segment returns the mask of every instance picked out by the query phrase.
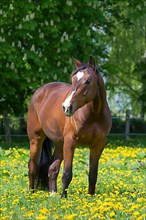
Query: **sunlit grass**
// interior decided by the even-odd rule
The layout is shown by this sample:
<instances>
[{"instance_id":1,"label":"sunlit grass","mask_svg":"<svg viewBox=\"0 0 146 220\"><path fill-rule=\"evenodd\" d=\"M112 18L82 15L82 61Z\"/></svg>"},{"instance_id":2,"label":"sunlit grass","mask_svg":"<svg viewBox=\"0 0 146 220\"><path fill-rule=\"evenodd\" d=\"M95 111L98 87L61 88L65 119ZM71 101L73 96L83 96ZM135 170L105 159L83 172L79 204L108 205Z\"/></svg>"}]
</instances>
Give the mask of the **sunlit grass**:
<instances>
[{"instance_id":1,"label":"sunlit grass","mask_svg":"<svg viewBox=\"0 0 146 220\"><path fill-rule=\"evenodd\" d=\"M62 185L61 183L62 167L58 179L58 193L50 197L48 192L38 191L33 194L29 193L28 188L28 174L27 164L29 156L29 151L22 148L10 148L6 150L1 150L1 220L8 219L16 220L35 219L39 220L44 219L91 219L119 219L142 220L146 219L145 210L146 212L144 205L146 201L145 196L145 174L146 162L145 160L146 150L138 146L129 147L125 146L120 146L120 142L118 146L108 145L105 149L100 160L99 175L95 197L87 194L88 182L88 161L89 153L88 149L82 148L76 149L74 160L73 170L74 176L68 191L68 199L61 199L60 197Z\"/></svg>"}]
</instances>

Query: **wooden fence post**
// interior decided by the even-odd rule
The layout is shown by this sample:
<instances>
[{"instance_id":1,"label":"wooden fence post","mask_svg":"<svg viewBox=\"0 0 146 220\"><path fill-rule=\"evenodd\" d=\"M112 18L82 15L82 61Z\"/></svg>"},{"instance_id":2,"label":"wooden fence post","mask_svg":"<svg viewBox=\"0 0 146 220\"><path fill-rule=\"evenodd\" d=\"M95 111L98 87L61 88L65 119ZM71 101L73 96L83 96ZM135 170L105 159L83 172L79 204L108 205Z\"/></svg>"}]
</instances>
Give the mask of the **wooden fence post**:
<instances>
[{"instance_id":1,"label":"wooden fence post","mask_svg":"<svg viewBox=\"0 0 146 220\"><path fill-rule=\"evenodd\" d=\"M10 123L7 110L4 110L3 113L4 124L5 134L5 141L6 145L11 145L11 134L10 127Z\"/></svg>"},{"instance_id":2,"label":"wooden fence post","mask_svg":"<svg viewBox=\"0 0 146 220\"><path fill-rule=\"evenodd\" d=\"M130 110L126 110L126 115L125 128L125 140L127 141L129 139L130 127Z\"/></svg>"}]
</instances>

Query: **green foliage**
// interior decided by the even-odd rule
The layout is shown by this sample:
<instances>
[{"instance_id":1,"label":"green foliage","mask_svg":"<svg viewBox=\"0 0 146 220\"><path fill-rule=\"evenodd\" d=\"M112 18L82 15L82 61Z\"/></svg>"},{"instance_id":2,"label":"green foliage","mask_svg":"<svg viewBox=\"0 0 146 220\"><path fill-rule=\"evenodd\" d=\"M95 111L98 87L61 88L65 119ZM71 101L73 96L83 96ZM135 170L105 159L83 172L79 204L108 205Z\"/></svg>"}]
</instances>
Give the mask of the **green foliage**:
<instances>
[{"instance_id":1,"label":"green foliage","mask_svg":"<svg viewBox=\"0 0 146 220\"><path fill-rule=\"evenodd\" d=\"M93 55L98 54L96 47L94 45L93 39L96 39L98 45L98 36L100 37L101 33L92 29L98 22L101 27L106 23L106 18L102 15L102 21L101 25L98 21L99 17L102 13L99 11L98 6L99 2L92 1L88 3L87 1L82 2L76 1L72 2L72 1L36 1L26 0L21 2L15 0L13 1L1 1L0 6L1 22L0 20L1 34L0 40L1 42L1 48L0 52L1 66L2 84L1 91L3 104L3 108L12 109L15 113L19 113L23 108L26 99L37 87L46 82L57 80L60 81L68 81L72 66L71 56L76 56L83 59L88 57L92 53ZM102 45L100 42L100 52L103 50Z\"/></svg>"},{"instance_id":2,"label":"green foliage","mask_svg":"<svg viewBox=\"0 0 146 220\"><path fill-rule=\"evenodd\" d=\"M126 1L118 4L118 6L122 8L120 15L124 18L122 22L118 22L116 28L113 29L113 33L114 37L109 39L111 47L110 49L108 62L106 63L106 67L110 73L110 77L108 77L107 82L110 92L109 96L112 101L114 94L119 94L119 102L124 103L122 110L126 108L130 108L135 114L142 113L146 112L146 98L144 89L146 84L145 76L145 69L144 64L145 66L146 61L144 57L145 49L145 36L146 32L144 7L144 2L140 1L135 1L135 4L131 1Z\"/></svg>"},{"instance_id":3,"label":"green foliage","mask_svg":"<svg viewBox=\"0 0 146 220\"><path fill-rule=\"evenodd\" d=\"M0 54L0 75L1 79L0 94L2 94L1 101L2 105L1 112L5 109L18 115L18 114L26 111L26 103L28 98L36 88L47 82L54 81L69 81L69 76L73 68L72 61L72 56L84 61L88 60L89 55L93 55L98 63L109 71L115 67L119 76L124 65L123 58L127 59L128 54L123 54L121 61L122 65L117 66L113 61L118 51L116 44L120 44L123 48L123 35L127 33L127 40L130 36L131 47L132 45L133 31L131 27L137 18L140 18L143 13L143 1L118 1L86 0L82 1L72 0L43 0L39 1L35 0L26 0L22 1L12 0L1 0L0 5L0 13L1 17L0 24L0 41L1 45ZM110 86L110 90L116 86L114 82L108 80ZM111 47L114 48L109 60L108 54ZM130 62L130 71L132 72L134 64ZM134 44L133 53L137 52ZM102 65L108 62L108 67ZM114 36L116 37L116 41L111 42L111 39L115 40ZM130 29L129 33L125 28ZM107 79L111 77L107 74ZM120 43L116 42L119 38ZM120 31L121 35L117 37ZM127 65L131 60L129 58ZM126 74L129 71L127 67ZM122 90L123 84L120 85ZM140 47L138 43L137 48ZM137 81L136 86L138 87Z\"/></svg>"}]
</instances>

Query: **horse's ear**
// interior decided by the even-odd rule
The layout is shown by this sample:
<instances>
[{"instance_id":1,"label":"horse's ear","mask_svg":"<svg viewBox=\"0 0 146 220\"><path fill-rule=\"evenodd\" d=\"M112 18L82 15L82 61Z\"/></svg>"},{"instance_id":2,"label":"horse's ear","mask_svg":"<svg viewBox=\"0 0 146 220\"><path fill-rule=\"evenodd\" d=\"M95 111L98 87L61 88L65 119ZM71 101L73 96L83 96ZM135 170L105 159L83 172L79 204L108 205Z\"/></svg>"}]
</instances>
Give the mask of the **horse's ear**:
<instances>
[{"instance_id":1,"label":"horse's ear","mask_svg":"<svg viewBox=\"0 0 146 220\"><path fill-rule=\"evenodd\" d=\"M73 59L74 63L77 69L81 64L82 63L78 60L74 58Z\"/></svg>"},{"instance_id":2,"label":"horse's ear","mask_svg":"<svg viewBox=\"0 0 146 220\"><path fill-rule=\"evenodd\" d=\"M93 70L95 73L96 66L95 62L92 56L90 56L88 63L89 65Z\"/></svg>"}]
</instances>

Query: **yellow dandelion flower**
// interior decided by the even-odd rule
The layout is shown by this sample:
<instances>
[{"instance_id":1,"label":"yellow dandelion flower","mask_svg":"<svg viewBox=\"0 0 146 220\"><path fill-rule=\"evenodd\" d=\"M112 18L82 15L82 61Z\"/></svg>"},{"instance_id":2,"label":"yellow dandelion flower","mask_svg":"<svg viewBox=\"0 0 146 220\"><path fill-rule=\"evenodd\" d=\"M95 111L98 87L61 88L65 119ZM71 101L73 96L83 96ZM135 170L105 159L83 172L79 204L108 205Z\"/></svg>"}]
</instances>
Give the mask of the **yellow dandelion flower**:
<instances>
[{"instance_id":1,"label":"yellow dandelion flower","mask_svg":"<svg viewBox=\"0 0 146 220\"><path fill-rule=\"evenodd\" d=\"M26 209L27 208L23 206L22 208L21 206L21 209L22 211Z\"/></svg>"},{"instance_id":2,"label":"yellow dandelion flower","mask_svg":"<svg viewBox=\"0 0 146 220\"><path fill-rule=\"evenodd\" d=\"M34 215L34 211L29 211L31 212L28 212L22 216L26 217L30 217Z\"/></svg>"},{"instance_id":3,"label":"yellow dandelion flower","mask_svg":"<svg viewBox=\"0 0 146 220\"><path fill-rule=\"evenodd\" d=\"M113 217L115 217L115 212L113 211L111 211L109 215L110 215L111 219Z\"/></svg>"},{"instance_id":4,"label":"yellow dandelion flower","mask_svg":"<svg viewBox=\"0 0 146 220\"><path fill-rule=\"evenodd\" d=\"M139 212L137 211L136 210L133 214L135 217L139 215Z\"/></svg>"},{"instance_id":5,"label":"yellow dandelion flower","mask_svg":"<svg viewBox=\"0 0 146 220\"><path fill-rule=\"evenodd\" d=\"M45 214L49 212L50 211L46 208L43 208L38 211L42 214Z\"/></svg>"},{"instance_id":6,"label":"yellow dandelion flower","mask_svg":"<svg viewBox=\"0 0 146 220\"><path fill-rule=\"evenodd\" d=\"M9 174L9 171L7 170L3 170L4 175L5 174Z\"/></svg>"},{"instance_id":7,"label":"yellow dandelion flower","mask_svg":"<svg viewBox=\"0 0 146 220\"><path fill-rule=\"evenodd\" d=\"M5 220L10 218L10 216L5 216L1 217L1 220Z\"/></svg>"},{"instance_id":8,"label":"yellow dandelion flower","mask_svg":"<svg viewBox=\"0 0 146 220\"><path fill-rule=\"evenodd\" d=\"M12 205L18 204L19 203L19 199L15 199L12 203Z\"/></svg>"},{"instance_id":9,"label":"yellow dandelion flower","mask_svg":"<svg viewBox=\"0 0 146 220\"><path fill-rule=\"evenodd\" d=\"M0 208L0 212L3 212L7 210L7 208L5 206L4 208Z\"/></svg>"},{"instance_id":10,"label":"yellow dandelion flower","mask_svg":"<svg viewBox=\"0 0 146 220\"><path fill-rule=\"evenodd\" d=\"M142 198L137 198L137 202L141 202L139 203L144 202L145 199L141 197Z\"/></svg>"},{"instance_id":11,"label":"yellow dandelion flower","mask_svg":"<svg viewBox=\"0 0 146 220\"><path fill-rule=\"evenodd\" d=\"M46 220L47 218L48 217L40 213L36 218L38 220Z\"/></svg>"},{"instance_id":12,"label":"yellow dandelion flower","mask_svg":"<svg viewBox=\"0 0 146 220\"><path fill-rule=\"evenodd\" d=\"M92 220L100 218L100 215L97 213L95 214L88 219L90 220L94 219Z\"/></svg>"},{"instance_id":13,"label":"yellow dandelion flower","mask_svg":"<svg viewBox=\"0 0 146 220\"><path fill-rule=\"evenodd\" d=\"M146 214L145 214L141 215L141 216L136 219L138 220L144 220L146 218Z\"/></svg>"},{"instance_id":14,"label":"yellow dandelion flower","mask_svg":"<svg viewBox=\"0 0 146 220\"><path fill-rule=\"evenodd\" d=\"M53 219L60 219L60 216L56 214L57 215L53 215Z\"/></svg>"},{"instance_id":15,"label":"yellow dandelion flower","mask_svg":"<svg viewBox=\"0 0 146 220\"><path fill-rule=\"evenodd\" d=\"M73 214L75 213L69 215L65 215L64 217L64 220L70 220L74 219L75 216L76 218L77 214Z\"/></svg>"}]
</instances>

